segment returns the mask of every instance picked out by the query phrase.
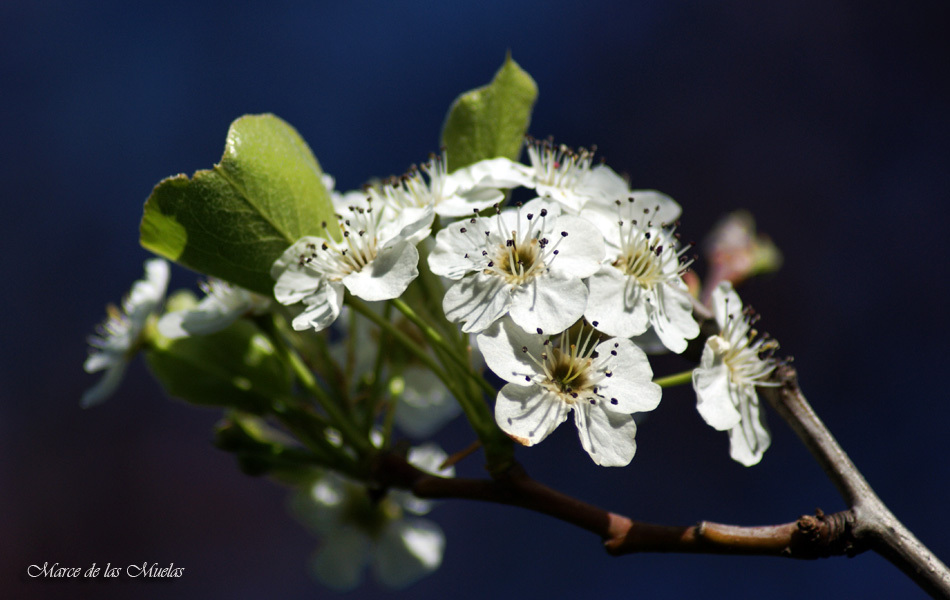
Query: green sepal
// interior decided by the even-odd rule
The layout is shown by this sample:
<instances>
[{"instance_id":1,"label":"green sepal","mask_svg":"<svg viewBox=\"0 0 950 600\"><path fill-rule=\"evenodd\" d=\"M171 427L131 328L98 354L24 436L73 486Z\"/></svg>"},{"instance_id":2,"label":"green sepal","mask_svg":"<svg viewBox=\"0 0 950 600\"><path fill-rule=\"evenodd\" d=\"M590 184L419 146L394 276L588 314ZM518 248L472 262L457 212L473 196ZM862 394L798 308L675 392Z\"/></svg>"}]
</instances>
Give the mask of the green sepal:
<instances>
[{"instance_id":1,"label":"green sepal","mask_svg":"<svg viewBox=\"0 0 950 600\"><path fill-rule=\"evenodd\" d=\"M170 339L155 333L145 354L148 365L169 394L196 405L230 407L256 414L266 414L274 402L291 394L293 377L288 365L280 359L268 338L251 321L239 320L222 331L209 335Z\"/></svg>"},{"instance_id":2,"label":"green sepal","mask_svg":"<svg viewBox=\"0 0 950 600\"><path fill-rule=\"evenodd\" d=\"M490 84L464 93L455 100L450 108L442 129L442 144L445 148L450 172L484 159L502 157L518 160L538 92L536 84L529 74L521 69L508 53L505 61Z\"/></svg>"},{"instance_id":3,"label":"green sepal","mask_svg":"<svg viewBox=\"0 0 950 600\"><path fill-rule=\"evenodd\" d=\"M217 277L266 296L271 296L274 282L270 275L271 266L287 247L305 235L325 235L322 223L326 223L331 236L341 239L329 195L321 179L321 168L307 145L293 127L272 114L242 116L230 125L222 160L211 169L197 171L191 179L182 174L166 178L155 187L145 204L139 239L146 249L199 272Z\"/></svg>"}]
</instances>

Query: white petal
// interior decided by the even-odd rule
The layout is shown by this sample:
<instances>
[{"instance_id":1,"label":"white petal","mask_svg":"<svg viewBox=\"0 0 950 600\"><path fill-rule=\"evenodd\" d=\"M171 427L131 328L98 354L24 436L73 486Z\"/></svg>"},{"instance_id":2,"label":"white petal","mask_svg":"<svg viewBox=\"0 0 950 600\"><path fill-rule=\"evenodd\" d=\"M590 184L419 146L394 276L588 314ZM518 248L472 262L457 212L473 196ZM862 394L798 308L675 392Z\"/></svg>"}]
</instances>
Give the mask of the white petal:
<instances>
[{"instance_id":1,"label":"white petal","mask_svg":"<svg viewBox=\"0 0 950 600\"><path fill-rule=\"evenodd\" d=\"M349 274L343 278L343 283L352 294L367 301L389 300L400 296L418 275L418 251L411 243L403 241L392 246L383 248L371 262L360 271Z\"/></svg>"},{"instance_id":2,"label":"white petal","mask_svg":"<svg viewBox=\"0 0 950 600\"><path fill-rule=\"evenodd\" d=\"M705 422L714 428L721 431L730 429L739 423L741 416L734 406L729 378L728 366L721 359L723 355L715 350L723 340L717 336L712 336L707 341L702 357L701 366L693 371L693 386L697 396L697 409Z\"/></svg>"},{"instance_id":3,"label":"white petal","mask_svg":"<svg viewBox=\"0 0 950 600\"><path fill-rule=\"evenodd\" d=\"M461 412L460 406L437 377L430 370L414 367L407 367L403 374L405 387L397 405L395 416L395 422L400 429L411 437L420 438L429 437Z\"/></svg>"},{"instance_id":4,"label":"white petal","mask_svg":"<svg viewBox=\"0 0 950 600\"><path fill-rule=\"evenodd\" d=\"M598 386L598 394L604 397L604 409L613 412L626 414L654 410L661 400L662 390L658 385L652 382L653 372L645 353L628 339L620 338L613 338L600 343L596 348L598 358L594 364L598 372L611 372L611 377L603 377Z\"/></svg>"},{"instance_id":5,"label":"white petal","mask_svg":"<svg viewBox=\"0 0 950 600\"><path fill-rule=\"evenodd\" d=\"M742 386L742 393L743 398L740 407L742 418L740 424L729 430L730 448L730 454L733 459L745 466L751 466L759 462L770 444L771 440L769 432L764 422L757 395L753 386Z\"/></svg>"},{"instance_id":6,"label":"white petal","mask_svg":"<svg viewBox=\"0 0 950 600\"><path fill-rule=\"evenodd\" d=\"M667 348L675 353L682 353L687 347L687 340L695 338L699 333L699 326L692 316L692 305L686 292L663 283L656 288L656 302L650 314L650 320L658 336Z\"/></svg>"},{"instance_id":7,"label":"white petal","mask_svg":"<svg viewBox=\"0 0 950 600\"><path fill-rule=\"evenodd\" d=\"M93 352L88 356L83 365L84 370L88 373L93 373L111 367L120 362L125 362L125 351L105 351Z\"/></svg>"},{"instance_id":8,"label":"white petal","mask_svg":"<svg viewBox=\"0 0 950 600\"><path fill-rule=\"evenodd\" d=\"M443 217L469 217L473 215L475 210L483 210L503 201L504 193L495 188L487 187L479 187L460 194L455 194L444 199L435 206L435 213Z\"/></svg>"},{"instance_id":9,"label":"white petal","mask_svg":"<svg viewBox=\"0 0 950 600\"><path fill-rule=\"evenodd\" d=\"M508 319L502 319L475 338L487 366L498 376L508 382L523 386L532 385L530 380L540 369L530 356L539 357L543 350L544 336L526 332Z\"/></svg>"},{"instance_id":10,"label":"white petal","mask_svg":"<svg viewBox=\"0 0 950 600\"><path fill-rule=\"evenodd\" d=\"M650 322L644 297L645 290L631 278L624 275L617 269L610 265L604 265L588 281L590 291L585 316L590 323L597 322L596 329L612 336L628 338L645 333L649 327Z\"/></svg>"},{"instance_id":11,"label":"white petal","mask_svg":"<svg viewBox=\"0 0 950 600\"><path fill-rule=\"evenodd\" d=\"M424 207L405 207L391 220L387 219L381 220L380 228L377 234L377 238L382 246L392 245L399 242L406 241L410 242L413 246L429 235L431 226L435 215L431 206Z\"/></svg>"},{"instance_id":12,"label":"white petal","mask_svg":"<svg viewBox=\"0 0 950 600\"><path fill-rule=\"evenodd\" d=\"M446 318L454 322L464 322L461 328L466 333L483 331L508 312L511 300L508 287L500 278L479 273L475 273L454 284L447 290L443 300L443 308Z\"/></svg>"},{"instance_id":13,"label":"white petal","mask_svg":"<svg viewBox=\"0 0 950 600\"><path fill-rule=\"evenodd\" d=\"M533 187L534 183L533 172L531 168L503 157L498 157L477 162L456 171L448 176L460 179L460 188L465 180L469 180L478 186L498 188Z\"/></svg>"},{"instance_id":14,"label":"white petal","mask_svg":"<svg viewBox=\"0 0 950 600\"><path fill-rule=\"evenodd\" d=\"M453 477L455 473L454 465L444 469L440 467L448 457L447 453L435 443L428 443L418 446L412 447L409 451L407 458L408 462L419 469L431 474L443 477Z\"/></svg>"},{"instance_id":15,"label":"white petal","mask_svg":"<svg viewBox=\"0 0 950 600\"><path fill-rule=\"evenodd\" d=\"M583 182L583 191L593 197L599 197L609 201L625 199L629 194L629 185L623 178L607 165L597 165L592 168Z\"/></svg>"},{"instance_id":16,"label":"white petal","mask_svg":"<svg viewBox=\"0 0 950 600\"><path fill-rule=\"evenodd\" d=\"M588 288L580 278L565 278L546 273L515 289L511 297L510 316L520 326L528 331L535 331L540 328L544 334L549 335L561 332L569 327L582 317L587 306Z\"/></svg>"},{"instance_id":17,"label":"white petal","mask_svg":"<svg viewBox=\"0 0 950 600\"><path fill-rule=\"evenodd\" d=\"M97 405L112 395L117 388L122 379L127 364L126 360L123 359L114 361L96 385L84 392L80 402L81 407L88 408Z\"/></svg>"},{"instance_id":18,"label":"white petal","mask_svg":"<svg viewBox=\"0 0 950 600\"><path fill-rule=\"evenodd\" d=\"M287 305L294 304L315 293L325 285L326 281L325 277L307 268L298 267L296 264L283 270L277 279L274 290L275 299L282 304Z\"/></svg>"},{"instance_id":19,"label":"white petal","mask_svg":"<svg viewBox=\"0 0 950 600\"><path fill-rule=\"evenodd\" d=\"M465 223L461 224L454 223L439 231L436 235L436 244L428 259L429 268L434 274L454 280L460 279L470 272L479 270L479 266L485 237L481 232L484 228L484 222L480 219L474 224Z\"/></svg>"},{"instance_id":20,"label":"white petal","mask_svg":"<svg viewBox=\"0 0 950 600\"><path fill-rule=\"evenodd\" d=\"M322 237L306 236L297 241L286 249L278 259L276 259L270 270L270 274L273 279L278 279L287 268L298 263L300 255L305 253L306 245L313 244L318 247L325 241Z\"/></svg>"},{"instance_id":21,"label":"white petal","mask_svg":"<svg viewBox=\"0 0 950 600\"><path fill-rule=\"evenodd\" d=\"M372 546L368 537L356 528L349 526L341 525L323 539L323 544L311 560L311 568L314 575L323 583L329 587L341 591L353 589L359 584L361 573L372 552Z\"/></svg>"},{"instance_id":22,"label":"white petal","mask_svg":"<svg viewBox=\"0 0 950 600\"><path fill-rule=\"evenodd\" d=\"M655 225L666 224L672 224L677 220L682 212L680 205L669 196L655 190L633 190L629 194L634 197L637 209L643 208L649 210L651 214L650 219Z\"/></svg>"},{"instance_id":23,"label":"white petal","mask_svg":"<svg viewBox=\"0 0 950 600\"><path fill-rule=\"evenodd\" d=\"M374 562L374 571L377 578L381 583L391 588L400 589L405 587L437 569L441 565L445 544L444 534L438 525L425 519L404 519L390 523L379 540Z\"/></svg>"},{"instance_id":24,"label":"white petal","mask_svg":"<svg viewBox=\"0 0 950 600\"><path fill-rule=\"evenodd\" d=\"M532 446L544 440L558 425L566 420L569 409L568 405L553 394L536 385L526 386L507 384L498 392L495 408L495 419L500 428L524 446Z\"/></svg>"},{"instance_id":25,"label":"white petal","mask_svg":"<svg viewBox=\"0 0 950 600\"><path fill-rule=\"evenodd\" d=\"M596 464L603 466L624 466L630 463L636 451L635 437L637 429L634 419L629 415L607 412L597 407L582 402L574 410L575 422L582 445Z\"/></svg>"},{"instance_id":26,"label":"white petal","mask_svg":"<svg viewBox=\"0 0 950 600\"><path fill-rule=\"evenodd\" d=\"M551 270L562 275L579 278L585 278L590 276L598 270L605 256L605 247L603 237L596 227L588 221L580 217L566 215L558 218L553 235L561 237L552 241L559 254L550 259ZM562 235L567 232L567 236Z\"/></svg>"},{"instance_id":27,"label":"white petal","mask_svg":"<svg viewBox=\"0 0 950 600\"><path fill-rule=\"evenodd\" d=\"M727 315L732 315L734 319L742 319L742 302L732 285L729 281L720 282L712 294L713 307L718 325L722 328L726 325Z\"/></svg>"},{"instance_id":28,"label":"white petal","mask_svg":"<svg viewBox=\"0 0 950 600\"><path fill-rule=\"evenodd\" d=\"M321 331L333 323L337 318L340 312L344 296L344 288L342 284L327 282L321 289L304 299L304 303L308 305L304 311L293 319L292 325L294 329L299 331L312 328L316 331Z\"/></svg>"}]
</instances>

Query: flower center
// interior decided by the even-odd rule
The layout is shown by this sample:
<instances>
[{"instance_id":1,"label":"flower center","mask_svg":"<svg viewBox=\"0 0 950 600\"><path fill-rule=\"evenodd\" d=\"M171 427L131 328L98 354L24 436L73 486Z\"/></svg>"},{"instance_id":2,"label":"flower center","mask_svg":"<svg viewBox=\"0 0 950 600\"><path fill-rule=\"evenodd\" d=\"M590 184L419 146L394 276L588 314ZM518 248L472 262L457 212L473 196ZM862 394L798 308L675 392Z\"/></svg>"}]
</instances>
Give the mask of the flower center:
<instances>
[{"instance_id":1,"label":"flower center","mask_svg":"<svg viewBox=\"0 0 950 600\"><path fill-rule=\"evenodd\" d=\"M669 231L653 227L651 223L646 223L646 228L639 227L636 220L626 222L621 219L618 223L620 230L620 253L611 264L627 276L632 277L643 289L650 289L656 286L679 278L693 261L683 255L690 249L689 245L677 251L674 241L675 228Z\"/></svg>"},{"instance_id":2,"label":"flower center","mask_svg":"<svg viewBox=\"0 0 950 600\"><path fill-rule=\"evenodd\" d=\"M298 261L301 266L306 266L334 281L338 281L350 273L359 272L376 257L378 250L378 243L375 217L371 206L367 208L357 207L349 207L350 216L346 218L338 215L340 227L343 237L339 243L328 234L324 235L324 241L319 245L311 243L306 246L309 253L302 254ZM322 224L326 234L326 223Z\"/></svg>"},{"instance_id":3,"label":"flower center","mask_svg":"<svg viewBox=\"0 0 950 600\"><path fill-rule=\"evenodd\" d=\"M598 384L603 376L594 367L594 362L597 357L594 349L598 341L593 328L581 326L577 330L575 342L571 343L570 329L561 333L556 343L549 338L543 342L544 347L539 357L528 354L531 359L540 369L540 377L535 383L554 393L564 402L573 405L579 398L595 403L598 397ZM527 347L523 347L522 351L527 354ZM603 375L610 376L609 370Z\"/></svg>"},{"instance_id":4,"label":"flower center","mask_svg":"<svg viewBox=\"0 0 950 600\"><path fill-rule=\"evenodd\" d=\"M719 335L725 342L723 349L723 362L728 366L731 380L736 384L757 385L776 385L764 381L776 367L771 355L779 348L778 342L765 334L760 336L758 331L751 326L759 318L749 308L741 314L728 313L727 304L727 320Z\"/></svg>"},{"instance_id":5,"label":"flower center","mask_svg":"<svg viewBox=\"0 0 950 600\"><path fill-rule=\"evenodd\" d=\"M512 231L512 237L508 239L504 245L498 244L490 269L495 273L501 276L508 284L520 285L544 271L544 263L541 257L541 243L536 237L518 242L516 232Z\"/></svg>"},{"instance_id":6,"label":"flower center","mask_svg":"<svg viewBox=\"0 0 950 600\"><path fill-rule=\"evenodd\" d=\"M531 164L534 169L537 183L563 189L573 189L589 174L593 157L593 152L582 148L576 152L564 145L557 146L550 140L541 141L529 139L527 148Z\"/></svg>"}]
</instances>

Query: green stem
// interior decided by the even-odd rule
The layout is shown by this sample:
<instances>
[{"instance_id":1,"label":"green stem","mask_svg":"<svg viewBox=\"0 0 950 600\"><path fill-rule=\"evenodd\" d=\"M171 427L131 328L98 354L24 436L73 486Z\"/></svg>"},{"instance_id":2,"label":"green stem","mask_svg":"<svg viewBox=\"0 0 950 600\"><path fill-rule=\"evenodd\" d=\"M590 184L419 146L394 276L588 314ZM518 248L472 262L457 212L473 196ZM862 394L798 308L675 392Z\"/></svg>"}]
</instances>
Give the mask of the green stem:
<instances>
[{"instance_id":1,"label":"green stem","mask_svg":"<svg viewBox=\"0 0 950 600\"><path fill-rule=\"evenodd\" d=\"M680 373L656 379L652 382L663 388L671 387L675 386L688 384L692 382L692 370L688 370Z\"/></svg>"},{"instance_id":2,"label":"green stem","mask_svg":"<svg viewBox=\"0 0 950 600\"><path fill-rule=\"evenodd\" d=\"M404 314L412 323L416 325L430 343L442 351L442 356L447 356L481 387L482 391L490 396L498 393L484 378L473 372L466 358L459 356L457 349L453 347L433 328L416 314L414 310L398 298L392 301L394 306Z\"/></svg>"},{"instance_id":3,"label":"green stem","mask_svg":"<svg viewBox=\"0 0 950 600\"><path fill-rule=\"evenodd\" d=\"M470 379L480 381L483 388L493 395L497 392L485 381L473 373L467 362L458 357L453 348L444 343L438 333L432 330L425 322L420 320L414 311L398 298L392 301L394 306L402 312L431 340L430 334L442 342L433 348L448 371L443 369L427 350L420 346L391 323L374 312L360 300L352 296L348 296L347 301L352 308L372 321L413 354L443 382L461 406L474 430L487 449L499 448L499 454L504 454L507 447L507 438L497 441L505 435L495 425L493 416L489 407L483 400L480 392L474 394L464 384L465 379L460 379L461 373L466 373ZM448 363L443 359L447 354L454 359Z\"/></svg>"},{"instance_id":4,"label":"green stem","mask_svg":"<svg viewBox=\"0 0 950 600\"><path fill-rule=\"evenodd\" d=\"M436 376L450 387L454 387L445 372L435 360L421 347L417 344L407 335L381 316L377 314L359 299L353 296L347 296L347 303L355 310L373 322L400 344L412 353L431 370Z\"/></svg>"},{"instance_id":5,"label":"green stem","mask_svg":"<svg viewBox=\"0 0 950 600\"><path fill-rule=\"evenodd\" d=\"M333 426L339 429L345 440L361 453L373 453L373 448L366 437L362 435L342 410L319 384L313 374L296 351L290 347L276 329L273 319L264 317L258 321L270 338L275 348L282 358L288 362L301 385L313 396L329 418Z\"/></svg>"}]
</instances>

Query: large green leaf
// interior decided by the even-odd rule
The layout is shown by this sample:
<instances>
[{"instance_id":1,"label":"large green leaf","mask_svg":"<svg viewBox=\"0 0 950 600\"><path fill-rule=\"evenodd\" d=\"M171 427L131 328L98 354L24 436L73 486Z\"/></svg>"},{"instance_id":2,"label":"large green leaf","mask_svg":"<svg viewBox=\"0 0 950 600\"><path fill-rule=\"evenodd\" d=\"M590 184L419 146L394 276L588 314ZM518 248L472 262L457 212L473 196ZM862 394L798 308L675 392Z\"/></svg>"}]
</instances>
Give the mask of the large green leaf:
<instances>
[{"instance_id":1,"label":"large green leaf","mask_svg":"<svg viewBox=\"0 0 950 600\"><path fill-rule=\"evenodd\" d=\"M513 61L509 54L490 84L464 93L453 102L443 126L442 143L446 148L449 172L484 159L504 157L514 160L518 159L538 91L534 80Z\"/></svg>"},{"instance_id":2,"label":"large green leaf","mask_svg":"<svg viewBox=\"0 0 950 600\"><path fill-rule=\"evenodd\" d=\"M339 235L329 195L322 182L320 166L307 145L293 127L272 114L242 116L230 125L222 161L209 170L200 170L190 179L184 174L167 178L157 185L146 202L140 232L142 245L149 250L197 271L220 278L265 295L271 295L274 283L269 273L272 264L288 246L304 235L323 235L322 222L326 222L335 238Z\"/></svg>"},{"instance_id":3,"label":"large green leaf","mask_svg":"<svg viewBox=\"0 0 950 600\"><path fill-rule=\"evenodd\" d=\"M257 414L264 414L272 404L271 399L287 397L291 392L293 378L288 366L277 355L275 350L265 335L251 321L239 320L221 332L208 335L187 337L174 340L157 336L152 345L145 353L150 368L169 394L193 404L236 408Z\"/></svg>"}]
</instances>

